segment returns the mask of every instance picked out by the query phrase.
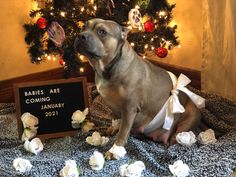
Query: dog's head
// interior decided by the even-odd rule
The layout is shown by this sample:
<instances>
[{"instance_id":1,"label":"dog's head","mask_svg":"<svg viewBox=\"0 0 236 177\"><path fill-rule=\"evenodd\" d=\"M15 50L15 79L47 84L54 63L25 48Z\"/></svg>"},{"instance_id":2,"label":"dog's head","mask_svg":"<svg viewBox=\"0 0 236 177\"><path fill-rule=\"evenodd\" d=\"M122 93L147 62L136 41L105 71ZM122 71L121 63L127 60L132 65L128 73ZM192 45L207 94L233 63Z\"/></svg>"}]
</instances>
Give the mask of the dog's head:
<instances>
[{"instance_id":1,"label":"dog's head","mask_svg":"<svg viewBox=\"0 0 236 177\"><path fill-rule=\"evenodd\" d=\"M121 47L126 39L127 34L129 30L125 27L120 26L120 25L113 21L95 18L86 22L84 30L79 34L75 41L75 50L89 58L90 64L95 65L93 64L101 60L102 60L103 65L105 66L119 54Z\"/></svg>"}]
</instances>

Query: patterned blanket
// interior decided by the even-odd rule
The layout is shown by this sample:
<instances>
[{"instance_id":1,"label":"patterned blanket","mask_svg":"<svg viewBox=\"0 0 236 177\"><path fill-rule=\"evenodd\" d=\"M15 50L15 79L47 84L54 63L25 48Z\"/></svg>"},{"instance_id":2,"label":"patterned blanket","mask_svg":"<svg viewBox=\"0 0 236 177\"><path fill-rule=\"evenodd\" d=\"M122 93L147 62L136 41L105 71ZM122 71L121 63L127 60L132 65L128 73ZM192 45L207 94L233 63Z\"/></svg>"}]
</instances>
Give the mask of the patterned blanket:
<instances>
[{"instance_id":1,"label":"patterned blanket","mask_svg":"<svg viewBox=\"0 0 236 177\"><path fill-rule=\"evenodd\" d=\"M126 146L127 154L124 159L105 162L104 168L99 171L93 171L89 165L89 158L93 153L95 149L103 153L107 151L113 144L115 137L110 137L109 143L103 147L93 147L85 142L85 138L93 132L87 133L78 132L78 136L53 139L46 140L44 144L44 149L40 154L36 155L31 154L25 151L22 143L17 138L16 116L14 104L0 104L0 177L16 177L20 176L39 177L54 177L59 176L59 172L65 164L65 160L74 159L80 167L81 171L81 176L86 177L92 176L97 177L119 177L119 167L126 163L131 163L137 160L143 161L146 166L146 170L142 174L143 177L152 177L159 176L164 177L171 176L168 165L173 163L177 160L181 160L189 166L191 171L190 176L199 177L207 176L208 177L229 177L233 175L233 170L236 166L236 107L235 103L221 97L211 94L203 93L193 89L191 90L206 98L206 108L201 110L203 123L206 127L214 129L217 134L218 141L214 144L208 145L204 145L196 143L190 147L185 147L178 144L168 147L162 145L144 138L145 137L130 137ZM94 86L90 86L89 89L90 114L91 120L95 123L97 128L102 132L111 124L112 112L104 103L102 99L97 92ZM12 165L13 159L20 157L30 160L33 166L31 171L22 174L15 171Z\"/></svg>"}]
</instances>

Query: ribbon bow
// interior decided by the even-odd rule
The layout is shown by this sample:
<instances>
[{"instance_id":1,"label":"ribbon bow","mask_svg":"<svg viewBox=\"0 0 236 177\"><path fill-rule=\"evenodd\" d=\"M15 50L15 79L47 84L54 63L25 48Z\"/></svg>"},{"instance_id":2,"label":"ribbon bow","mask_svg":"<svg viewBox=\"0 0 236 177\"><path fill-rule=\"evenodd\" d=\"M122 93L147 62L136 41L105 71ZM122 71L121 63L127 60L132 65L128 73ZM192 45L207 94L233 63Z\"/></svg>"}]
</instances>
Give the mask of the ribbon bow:
<instances>
[{"instance_id":1,"label":"ribbon bow","mask_svg":"<svg viewBox=\"0 0 236 177\"><path fill-rule=\"evenodd\" d=\"M168 72L171 78L173 84L173 88L171 92L171 95L165 103L163 107L161 109L153 119L144 130L144 133L147 134L153 131L158 127L160 127L162 124L164 129L169 130L171 127L173 123L174 119L174 114L178 113L182 113L185 112L185 108L181 105L178 97L179 91L181 91L187 94L188 96L194 103L198 108L202 108L205 107L205 99L197 95L186 88L186 87L191 81L188 77L181 73L178 79L177 78L173 73L169 72Z\"/></svg>"},{"instance_id":2,"label":"ribbon bow","mask_svg":"<svg viewBox=\"0 0 236 177\"><path fill-rule=\"evenodd\" d=\"M174 114L178 113L182 113L185 112L185 108L181 105L178 97L179 91L181 91L187 94L188 96L194 103L198 108L202 108L205 107L205 99L197 95L186 88L186 87L191 81L188 77L183 74L180 74L179 78L177 79L175 75L172 73L168 72L172 80L173 84L173 88L171 92L172 94L167 101L167 105L165 120L163 127L165 129L169 130L171 127L173 123L174 119Z\"/></svg>"}]
</instances>

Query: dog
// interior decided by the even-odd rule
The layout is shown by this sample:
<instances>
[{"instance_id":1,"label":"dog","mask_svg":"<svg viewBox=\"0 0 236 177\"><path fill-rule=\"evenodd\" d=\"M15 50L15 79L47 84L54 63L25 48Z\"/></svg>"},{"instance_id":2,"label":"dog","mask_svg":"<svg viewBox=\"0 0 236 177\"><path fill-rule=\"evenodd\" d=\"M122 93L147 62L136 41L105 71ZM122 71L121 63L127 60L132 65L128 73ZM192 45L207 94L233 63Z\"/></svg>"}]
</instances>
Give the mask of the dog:
<instances>
[{"instance_id":1,"label":"dog","mask_svg":"<svg viewBox=\"0 0 236 177\"><path fill-rule=\"evenodd\" d=\"M153 126L149 132L145 132L145 129L157 114L157 113L161 111L163 106L170 97L173 87L172 79L166 70L154 65L150 62L141 58L133 49L126 39L129 31L128 28L121 26L113 21L95 18L87 22L83 31L79 33L75 41L75 50L84 55L89 59L89 63L93 68L95 72L95 83L98 91L105 101L111 108L114 114L121 117L120 125L115 144L124 147L130 134L131 133L138 134L143 133L148 137L156 141L166 144L172 144L176 143L176 135L181 132L193 130L197 126L200 121L201 117L200 111L194 103L184 92L180 91L177 93L179 100L185 111L181 113L174 114L174 118L168 129L163 128L163 121L153 128ZM112 159L112 154L107 155Z\"/></svg>"}]
</instances>

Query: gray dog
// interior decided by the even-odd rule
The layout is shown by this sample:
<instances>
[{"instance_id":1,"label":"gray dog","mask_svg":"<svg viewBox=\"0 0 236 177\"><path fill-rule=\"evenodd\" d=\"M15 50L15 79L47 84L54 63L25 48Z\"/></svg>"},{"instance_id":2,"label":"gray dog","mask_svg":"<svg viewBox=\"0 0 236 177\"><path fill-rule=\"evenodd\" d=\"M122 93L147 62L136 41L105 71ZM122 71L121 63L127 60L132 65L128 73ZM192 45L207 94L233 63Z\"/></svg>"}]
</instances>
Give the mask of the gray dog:
<instances>
[{"instance_id":1,"label":"gray dog","mask_svg":"<svg viewBox=\"0 0 236 177\"><path fill-rule=\"evenodd\" d=\"M89 61L95 72L95 82L98 91L105 101L112 109L113 112L121 117L121 122L115 143L118 146L125 146L130 133L142 133L156 141L162 142L165 144L171 143L172 144L176 142L176 134L182 132L191 130L197 126L200 120L200 113L194 102L182 91L173 91L173 82L169 73L165 70L152 64L148 61L143 59L135 52L126 39L128 32L127 28L121 26L113 21L98 19L92 19L87 22L84 31L80 33L75 42L75 49L89 58ZM175 94L179 98L179 102L184 110L173 114L175 119L171 119L171 116L166 116L168 108L163 109L171 94ZM112 158L112 154L107 153L108 158ZM158 118L156 118L158 113L160 113ZM165 123L168 126L164 127Z\"/></svg>"}]
</instances>

